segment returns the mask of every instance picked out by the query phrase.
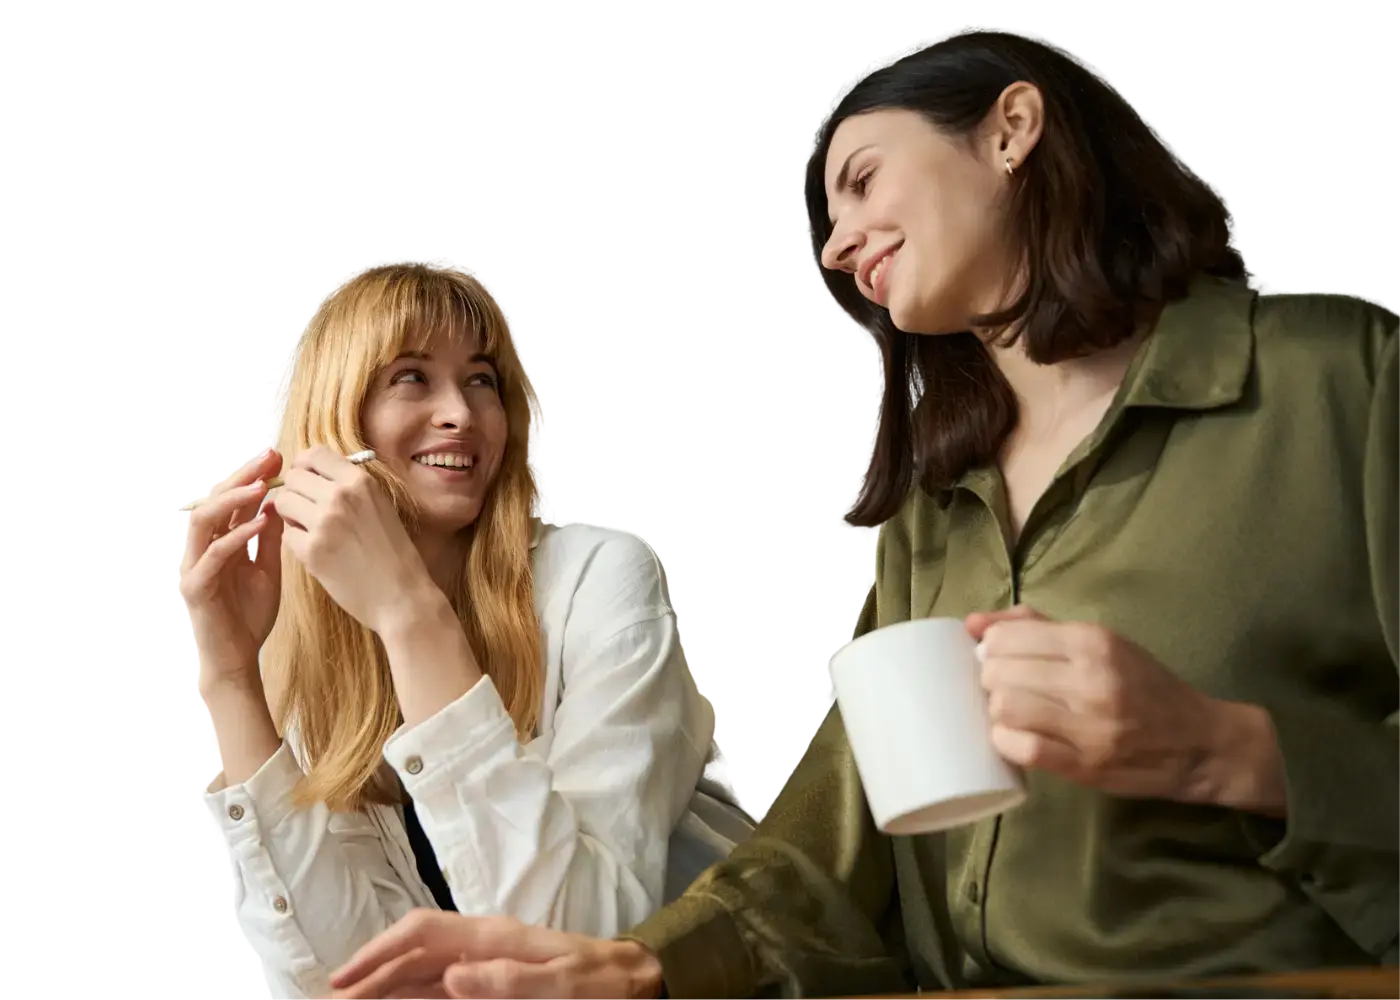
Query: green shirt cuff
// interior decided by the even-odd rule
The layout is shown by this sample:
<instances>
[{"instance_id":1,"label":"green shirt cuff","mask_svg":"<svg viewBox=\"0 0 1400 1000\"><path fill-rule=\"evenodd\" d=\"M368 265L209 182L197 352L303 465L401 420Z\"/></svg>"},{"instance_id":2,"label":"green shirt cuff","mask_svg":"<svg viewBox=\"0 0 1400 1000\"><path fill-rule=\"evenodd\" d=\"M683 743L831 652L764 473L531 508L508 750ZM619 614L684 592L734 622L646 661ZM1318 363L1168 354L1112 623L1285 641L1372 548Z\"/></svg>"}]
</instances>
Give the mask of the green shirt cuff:
<instances>
[{"instance_id":1,"label":"green shirt cuff","mask_svg":"<svg viewBox=\"0 0 1400 1000\"><path fill-rule=\"evenodd\" d=\"M732 916L715 898L697 893L685 895L619 938L638 942L656 955L662 968L663 995L671 997L741 997L754 995L757 986L747 947Z\"/></svg>"},{"instance_id":2,"label":"green shirt cuff","mask_svg":"<svg viewBox=\"0 0 1400 1000\"><path fill-rule=\"evenodd\" d=\"M1290 878L1367 952L1377 956L1393 945L1400 930L1400 761L1397 757L1397 731L1390 723L1366 722L1318 704L1286 709L1269 708L1284 766L1288 816L1285 824L1255 816L1246 816L1246 828L1264 867Z\"/></svg>"}]
</instances>

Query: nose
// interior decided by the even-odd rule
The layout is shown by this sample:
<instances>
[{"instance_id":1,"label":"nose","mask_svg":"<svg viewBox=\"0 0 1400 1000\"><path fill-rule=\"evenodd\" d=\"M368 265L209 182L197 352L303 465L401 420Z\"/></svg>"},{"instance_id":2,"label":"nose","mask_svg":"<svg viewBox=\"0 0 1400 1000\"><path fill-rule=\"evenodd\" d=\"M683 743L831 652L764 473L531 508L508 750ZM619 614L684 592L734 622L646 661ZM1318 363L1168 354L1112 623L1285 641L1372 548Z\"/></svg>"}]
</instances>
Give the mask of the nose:
<instances>
[{"instance_id":1,"label":"nose","mask_svg":"<svg viewBox=\"0 0 1400 1000\"><path fill-rule=\"evenodd\" d=\"M465 393L461 389L454 386L439 393L435 402L433 422L435 427L446 430L457 430L469 428L473 421L472 411Z\"/></svg>"},{"instance_id":2,"label":"nose","mask_svg":"<svg viewBox=\"0 0 1400 1000\"><path fill-rule=\"evenodd\" d=\"M821 263L826 269L855 271L857 258L866 241L865 234L849 226L843 227L838 224L833 230L822 250Z\"/></svg>"}]
</instances>

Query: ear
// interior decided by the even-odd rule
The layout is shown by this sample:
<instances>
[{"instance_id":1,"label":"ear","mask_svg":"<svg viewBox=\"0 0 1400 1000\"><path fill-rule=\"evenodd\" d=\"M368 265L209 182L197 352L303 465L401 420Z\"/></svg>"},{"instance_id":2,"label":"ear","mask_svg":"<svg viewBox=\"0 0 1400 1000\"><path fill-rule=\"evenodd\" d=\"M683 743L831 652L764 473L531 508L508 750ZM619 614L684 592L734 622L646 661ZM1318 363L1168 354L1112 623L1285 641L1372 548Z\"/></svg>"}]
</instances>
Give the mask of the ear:
<instances>
[{"instance_id":1,"label":"ear","mask_svg":"<svg viewBox=\"0 0 1400 1000\"><path fill-rule=\"evenodd\" d=\"M1044 121L1044 102L1040 90L1031 83L1020 81L1010 85L1001 93L989 111L985 122L986 150L996 169L1005 172L1008 160L1013 172L1020 168L1037 144L1042 134Z\"/></svg>"}]
</instances>

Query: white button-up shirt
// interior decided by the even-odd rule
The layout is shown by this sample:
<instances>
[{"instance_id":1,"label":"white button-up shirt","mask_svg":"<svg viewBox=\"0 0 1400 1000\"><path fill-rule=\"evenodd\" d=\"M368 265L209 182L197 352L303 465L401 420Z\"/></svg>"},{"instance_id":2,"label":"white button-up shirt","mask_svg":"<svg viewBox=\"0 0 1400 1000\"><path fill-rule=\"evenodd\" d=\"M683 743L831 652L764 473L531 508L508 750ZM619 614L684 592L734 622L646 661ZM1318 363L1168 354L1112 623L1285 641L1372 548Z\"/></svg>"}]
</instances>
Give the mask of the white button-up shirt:
<instances>
[{"instance_id":1,"label":"white button-up shirt","mask_svg":"<svg viewBox=\"0 0 1400 1000\"><path fill-rule=\"evenodd\" d=\"M611 937L644 919L753 828L722 781L704 771L720 763L713 746L714 710L696 688L683 653L662 567L648 545L630 534L584 525L537 525L532 548L535 600L542 631L546 683L538 736L523 746L489 676L421 725L396 731L383 750L411 798L460 913L505 916L602 937ZM299 997L329 994L328 975L364 944L415 907L437 907L418 873L400 807L376 805L350 814L292 806L291 791L302 773L294 735L245 783L227 787L221 775L206 791L206 802L226 840L235 878L235 903L240 927L258 953L274 996Z\"/></svg>"}]
</instances>

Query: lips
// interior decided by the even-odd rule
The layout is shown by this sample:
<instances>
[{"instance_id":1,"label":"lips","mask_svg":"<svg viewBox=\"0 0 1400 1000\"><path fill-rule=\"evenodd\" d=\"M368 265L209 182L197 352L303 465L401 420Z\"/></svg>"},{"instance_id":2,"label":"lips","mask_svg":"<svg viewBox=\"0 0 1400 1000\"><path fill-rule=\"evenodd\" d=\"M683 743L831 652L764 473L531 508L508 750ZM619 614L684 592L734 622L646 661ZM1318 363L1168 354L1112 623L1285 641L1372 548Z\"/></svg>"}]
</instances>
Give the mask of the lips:
<instances>
[{"instance_id":1,"label":"lips","mask_svg":"<svg viewBox=\"0 0 1400 1000\"><path fill-rule=\"evenodd\" d=\"M437 450L413 456L413 464L419 466L438 479L443 479L449 482L462 482L476 477L476 457L461 451L445 451Z\"/></svg>"},{"instance_id":2,"label":"lips","mask_svg":"<svg viewBox=\"0 0 1400 1000\"><path fill-rule=\"evenodd\" d=\"M889 265L895 253L891 252L880 259L871 272L871 285L877 299L882 305L885 301L884 277L889 269Z\"/></svg>"},{"instance_id":3,"label":"lips","mask_svg":"<svg viewBox=\"0 0 1400 1000\"><path fill-rule=\"evenodd\" d=\"M423 467L425 475L445 485L460 484L475 480L478 474L472 466L466 465L436 465L419 461L415 459L413 464Z\"/></svg>"},{"instance_id":4,"label":"lips","mask_svg":"<svg viewBox=\"0 0 1400 1000\"><path fill-rule=\"evenodd\" d=\"M474 457L468 454L460 452L430 452L413 456L413 461L418 464L436 468L466 471L471 469L475 463Z\"/></svg>"},{"instance_id":5,"label":"lips","mask_svg":"<svg viewBox=\"0 0 1400 1000\"><path fill-rule=\"evenodd\" d=\"M890 247L868 260L860 269L859 280L869 291L871 297L881 305L885 305L885 288L890 267L893 258L902 245L902 242Z\"/></svg>"}]
</instances>

